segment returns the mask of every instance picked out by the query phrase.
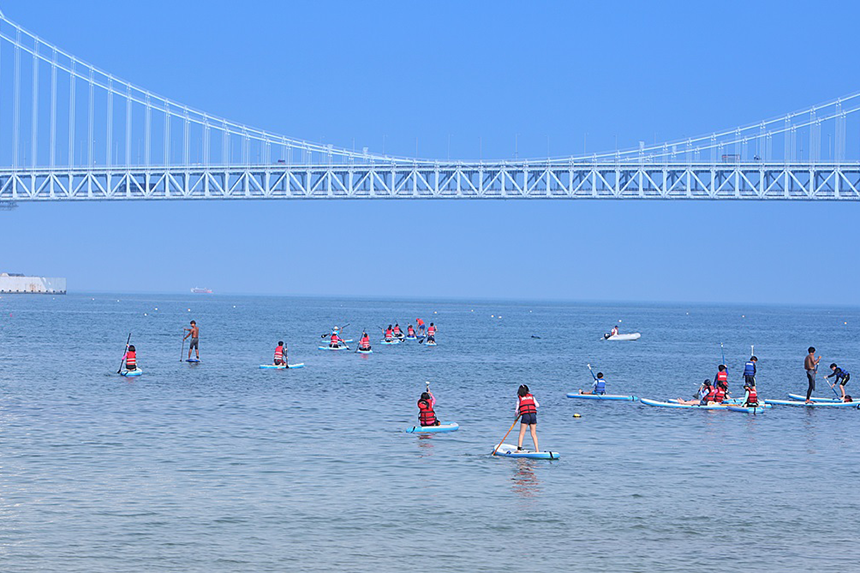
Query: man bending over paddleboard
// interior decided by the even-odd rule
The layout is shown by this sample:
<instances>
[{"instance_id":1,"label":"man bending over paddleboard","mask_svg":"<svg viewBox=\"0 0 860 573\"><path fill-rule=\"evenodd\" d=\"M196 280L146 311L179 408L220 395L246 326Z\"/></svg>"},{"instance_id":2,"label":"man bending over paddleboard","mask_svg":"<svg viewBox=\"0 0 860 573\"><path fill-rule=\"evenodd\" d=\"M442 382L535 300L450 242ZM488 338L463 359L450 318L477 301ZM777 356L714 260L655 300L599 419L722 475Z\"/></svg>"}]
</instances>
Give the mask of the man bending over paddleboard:
<instances>
[{"instance_id":1,"label":"man bending over paddleboard","mask_svg":"<svg viewBox=\"0 0 860 573\"><path fill-rule=\"evenodd\" d=\"M197 326L196 321L192 320L190 322L190 328L183 329L188 332L183 339L184 340L191 337L188 353L188 358L190 361L191 357L192 349L195 349L196 357L199 361L199 329Z\"/></svg>"}]
</instances>

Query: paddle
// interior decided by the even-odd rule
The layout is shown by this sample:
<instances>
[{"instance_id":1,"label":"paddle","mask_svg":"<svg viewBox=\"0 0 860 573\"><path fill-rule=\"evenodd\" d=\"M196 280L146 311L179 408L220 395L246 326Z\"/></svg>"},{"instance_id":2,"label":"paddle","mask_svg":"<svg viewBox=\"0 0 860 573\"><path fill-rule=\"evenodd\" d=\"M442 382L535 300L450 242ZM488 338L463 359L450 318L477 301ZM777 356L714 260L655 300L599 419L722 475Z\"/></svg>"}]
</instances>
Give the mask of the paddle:
<instances>
[{"instance_id":1,"label":"paddle","mask_svg":"<svg viewBox=\"0 0 860 573\"><path fill-rule=\"evenodd\" d=\"M181 346L180 361L181 363L184 359L184 350L185 338L183 337Z\"/></svg>"},{"instance_id":2,"label":"paddle","mask_svg":"<svg viewBox=\"0 0 860 573\"><path fill-rule=\"evenodd\" d=\"M122 367L125 361L125 354L126 352L127 354L130 341L131 331L128 336L127 342L125 348L125 352L123 358L122 358L120 366L116 374L120 374L122 370Z\"/></svg>"},{"instance_id":3,"label":"paddle","mask_svg":"<svg viewBox=\"0 0 860 573\"><path fill-rule=\"evenodd\" d=\"M499 443L494 449L492 453L492 455L496 455L497 452L499 448L504 442L505 440L513 429L520 417L519 413L513 423L503 438Z\"/></svg>"},{"instance_id":4,"label":"paddle","mask_svg":"<svg viewBox=\"0 0 860 573\"><path fill-rule=\"evenodd\" d=\"M594 374L590 364L587 364L588 369L590 372L594 380L596 381L597 379L596 375Z\"/></svg>"},{"instance_id":5,"label":"paddle","mask_svg":"<svg viewBox=\"0 0 860 573\"><path fill-rule=\"evenodd\" d=\"M721 364L726 365L725 360L723 343L721 341L720 345L721 349L721 360L722 360Z\"/></svg>"}]
</instances>

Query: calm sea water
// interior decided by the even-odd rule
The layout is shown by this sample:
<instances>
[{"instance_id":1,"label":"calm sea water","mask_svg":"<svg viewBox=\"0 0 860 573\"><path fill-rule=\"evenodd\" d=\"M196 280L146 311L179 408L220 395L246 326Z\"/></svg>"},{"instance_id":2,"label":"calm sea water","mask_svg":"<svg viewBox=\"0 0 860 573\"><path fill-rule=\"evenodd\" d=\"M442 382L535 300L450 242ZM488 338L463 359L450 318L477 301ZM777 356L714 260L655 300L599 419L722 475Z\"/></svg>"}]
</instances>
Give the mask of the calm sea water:
<instances>
[{"instance_id":1,"label":"calm sea water","mask_svg":"<svg viewBox=\"0 0 860 573\"><path fill-rule=\"evenodd\" d=\"M0 301L0 558L4 571L558 571L698 571L859 570L851 549L857 540L860 412L854 409L775 409L759 415L660 409L633 403L583 403L564 396L591 383L586 362L607 374L610 391L661 399L690 396L704 377L713 378L724 342L732 389L740 392L739 373L753 343L759 359L759 395L782 398L806 388L802 362L807 345L816 345L824 358L857 372L858 309L381 301L235 297L71 295L63 297L4 296ZM373 356L318 351L320 335L333 325L348 323L347 336L398 321L404 326L418 316L439 325L438 345L375 346ZM561 461L495 459L488 454L511 424L517 386L526 382L541 403L538 430L542 448L561 452ZM417 420L416 399L429 379L441 419L461 423L460 432L420 437L402 432ZM201 364L180 362L182 328L192 317L201 325ZM129 330L145 375L132 381L115 375ZM290 362L305 362L304 370L260 371L280 338L289 342ZM609 343L598 338L621 318L622 329L644 334L638 342ZM819 395L832 394L821 382Z\"/></svg>"}]
</instances>

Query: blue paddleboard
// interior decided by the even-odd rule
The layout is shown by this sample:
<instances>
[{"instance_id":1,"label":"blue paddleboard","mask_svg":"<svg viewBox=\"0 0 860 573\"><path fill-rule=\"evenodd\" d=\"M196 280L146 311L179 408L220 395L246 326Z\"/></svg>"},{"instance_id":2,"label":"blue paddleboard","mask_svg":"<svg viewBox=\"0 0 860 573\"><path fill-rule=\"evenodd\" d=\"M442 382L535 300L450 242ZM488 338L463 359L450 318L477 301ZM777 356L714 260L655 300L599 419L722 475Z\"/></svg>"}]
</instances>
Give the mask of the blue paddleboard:
<instances>
[{"instance_id":1,"label":"blue paddleboard","mask_svg":"<svg viewBox=\"0 0 860 573\"><path fill-rule=\"evenodd\" d=\"M459 427L458 423L445 423L438 426L412 426L405 431L408 433L440 433L457 431Z\"/></svg>"}]
</instances>

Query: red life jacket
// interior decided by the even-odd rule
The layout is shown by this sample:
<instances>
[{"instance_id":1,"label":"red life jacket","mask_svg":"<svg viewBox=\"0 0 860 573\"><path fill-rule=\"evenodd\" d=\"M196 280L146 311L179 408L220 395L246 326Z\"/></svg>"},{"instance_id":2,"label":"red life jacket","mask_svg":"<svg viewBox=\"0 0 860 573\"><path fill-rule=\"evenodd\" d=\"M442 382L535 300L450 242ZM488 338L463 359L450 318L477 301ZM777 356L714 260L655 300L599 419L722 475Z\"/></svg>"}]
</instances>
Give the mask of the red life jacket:
<instances>
[{"instance_id":1,"label":"red life jacket","mask_svg":"<svg viewBox=\"0 0 860 573\"><path fill-rule=\"evenodd\" d=\"M332 334L331 337L331 343L333 344L337 344L340 339L338 335L336 334Z\"/></svg>"},{"instance_id":2,"label":"red life jacket","mask_svg":"<svg viewBox=\"0 0 860 573\"><path fill-rule=\"evenodd\" d=\"M359 343L359 347L362 348L368 348L370 345L369 336L365 336L360 339Z\"/></svg>"},{"instance_id":3,"label":"red life jacket","mask_svg":"<svg viewBox=\"0 0 860 573\"><path fill-rule=\"evenodd\" d=\"M727 375L728 377L727 371L722 371L717 373L715 381L718 382L727 382Z\"/></svg>"},{"instance_id":4,"label":"red life jacket","mask_svg":"<svg viewBox=\"0 0 860 573\"><path fill-rule=\"evenodd\" d=\"M392 330L391 329L387 329L385 333L385 338L388 339L392 338L393 336Z\"/></svg>"},{"instance_id":5,"label":"red life jacket","mask_svg":"<svg viewBox=\"0 0 860 573\"><path fill-rule=\"evenodd\" d=\"M414 329L410 324L407 331L409 336L414 336Z\"/></svg>"},{"instance_id":6,"label":"red life jacket","mask_svg":"<svg viewBox=\"0 0 860 573\"><path fill-rule=\"evenodd\" d=\"M519 398L519 404L518 411L519 415L528 414L537 414L537 408L534 397L530 394L526 394L528 395Z\"/></svg>"},{"instance_id":7,"label":"red life jacket","mask_svg":"<svg viewBox=\"0 0 860 573\"><path fill-rule=\"evenodd\" d=\"M755 387L753 387L748 389L749 395L747 401L747 406L753 406L758 404L757 397L757 392Z\"/></svg>"},{"instance_id":8,"label":"red life jacket","mask_svg":"<svg viewBox=\"0 0 860 573\"><path fill-rule=\"evenodd\" d=\"M394 334L397 335L401 334L401 330L399 326L395 326L393 330Z\"/></svg>"},{"instance_id":9,"label":"red life jacket","mask_svg":"<svg viewBox=\"0 0 860 573\"><path fill-rule=\"evenodd\" d=\"M724 401L726 392L725 393L725 389L721 386L717 386L713 402L714 401L718 403L722 403Z\"/></svg>"},{"instance_id":10,"label":"red life jacket","mask_svg":"<svg viewBox=\"0 0 860 573\"><path fill-rule=\"evenodd\" d=\"M282 361L283 359L284 354L284 350L283 346L277 346L274 355L274 360L277 361Z\"/></svg>"},{"instance_id":11,"label":"red life jacket","mask_svg":"<svg viewBox=\"0 0 860 573\"><path fill-rule=\"evenodd\" d=\"M436 327L431 325L431 326L427 328L428 335L430 336L434 336L436 331Z\"/></svg>"},{"instance_id":12,"label":"red life jacket","mask_svg":"<svg viewBox=\"0 0 860 573\"><path fill-rule=\"evenodd\" d=\"M437 420L435 414L435 412L428 401L422 399L418 401L420 426L431 426L436 425Z\"/></svg>"},{"instance_id":13,"label":"red life jacket","mask_svg":"<svg viewBox=\"0 0 860 573\"><path fill-rule=\"evenodd\" d=\"M714 401L716 396L716 388L712 387L711 388L709 392L705 397L704 400L707 402Z\"/></svg>"},{"instance_id":14,"label":"red life jacket","mask_svg":"<svg viewBox=\"0 0 860 573\"><path fill-rule=\"evenodd\" d=\"M126 366L129 367L133 366L136 367L136 352L134 351L127 351L126 356Z\"/></svg>"}]
</instances>

